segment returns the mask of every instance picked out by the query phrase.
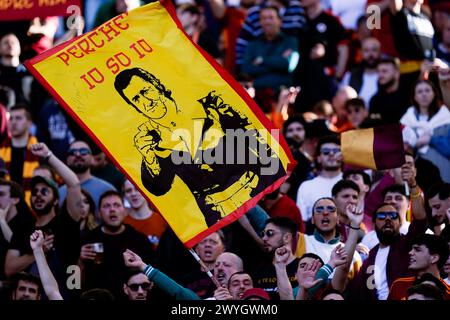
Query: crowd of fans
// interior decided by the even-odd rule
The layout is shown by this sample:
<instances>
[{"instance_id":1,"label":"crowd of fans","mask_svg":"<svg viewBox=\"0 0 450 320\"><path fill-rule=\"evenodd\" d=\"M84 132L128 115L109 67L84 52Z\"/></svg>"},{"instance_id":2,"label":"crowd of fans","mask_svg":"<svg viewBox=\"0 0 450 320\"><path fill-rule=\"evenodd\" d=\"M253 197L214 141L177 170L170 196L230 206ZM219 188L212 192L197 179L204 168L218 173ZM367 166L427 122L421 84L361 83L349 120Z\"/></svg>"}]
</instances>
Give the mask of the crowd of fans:
<instances>
[{"instance_id":1,"label":"crowd of fans","mask_svg":"<svg viewBox=\"0 0 450 320\"><path fill-rule=\"evenodd\" d=\"M229 300L405 300L444 300L450 297L450 65L450 3L446 0L178 0L174 2L178 17L188 36L217 61L242 85L276 127L281 130L298 164L287 181L238 220L201 240L194 248L204 267L199 265L168 226L162 216L116 168L88 136L27 71L22 63L59 43L91 30L113 17L144 4L137 0L84 0L84 17L68 27L62 17L37 18L30 21L0 22L0 300L193 300L206 299ZM339 135L346 130L368 128L391 123L401 123L405 152L405 164L400 167L382 171L354 168L343 163ZM208 276L204 268L211 270L219 286ZM365 10L374 4L379 10Z\"/></svg>"}]
</instances>

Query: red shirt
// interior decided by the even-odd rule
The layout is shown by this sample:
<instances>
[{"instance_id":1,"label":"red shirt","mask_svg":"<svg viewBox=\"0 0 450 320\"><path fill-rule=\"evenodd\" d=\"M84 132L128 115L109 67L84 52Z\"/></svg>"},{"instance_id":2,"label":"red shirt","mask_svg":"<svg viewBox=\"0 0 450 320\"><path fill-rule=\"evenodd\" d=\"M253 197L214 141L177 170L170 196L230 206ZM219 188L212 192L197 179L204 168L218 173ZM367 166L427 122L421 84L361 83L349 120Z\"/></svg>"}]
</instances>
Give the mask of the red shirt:
<instances>
[{"instance_id":1,"label":"red shirt","mask_svg":"<svg viewBox=\"0 0 450 320\"><path fill-rule=\"evenodd\" d=\"M299 231L303 233L304 231L304 227L300 211L295 202L286 195L282 195L282 197L269 209L265 208L270 217L286 217L290 219L296 223L299 227Z\"/></svg>"},{"instance_id":2,"label":"red shirt","mask_svg":"<svg viewBox=\"0 0 450 320\"><path fill-rule=\"evenodd\" d=\"M407 292L408 288L412 287L414 282L417 279L414 277L406 277L404 278L400 278L394 281L390 289L388 300L407 300L408 295ZM444 280L440 278L441 283L445 286L446 290L445 294L444 295L445 300L450 300L450 287Z\"/></svg>"}]
</instances>

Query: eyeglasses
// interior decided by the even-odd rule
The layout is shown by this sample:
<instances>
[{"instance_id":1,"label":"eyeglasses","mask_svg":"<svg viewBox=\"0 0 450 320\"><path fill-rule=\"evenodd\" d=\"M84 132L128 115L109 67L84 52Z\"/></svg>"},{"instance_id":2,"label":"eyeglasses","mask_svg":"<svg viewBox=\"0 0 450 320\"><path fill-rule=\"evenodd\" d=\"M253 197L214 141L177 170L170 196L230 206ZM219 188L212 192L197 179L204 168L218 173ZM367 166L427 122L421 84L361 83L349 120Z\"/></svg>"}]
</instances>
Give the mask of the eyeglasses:
<instances>
[{"instance_id":1,"label":"eyeglasses","mask_svg":"<svg viewBox=\"0 0 450 320\"><path fill-rule=\"evenodd\" d=\"M50 189L46 187L41 187L43 188L35 188L31 190L31 195L33 196L37 196L38 192L39 193L44 196L47 196L49 194L50 190Z\"/></svg>"},{"instance_id":2,"label":"eyeglasses","mask_svg":"<svg viewBox=\"0 0 450 320\"><path fill-rule=\"evenodd\" d=\"M325 211L325 210L329 213L335 213L337 209L335 206L317 206L315 209L315 213L320 214L324 213Z\"/></svg>"},{"instance_id":3,"label":"eyeglasses","mask_svg":"<svg viewBox=\"0 0 450 320\"><path fill-rule=\"evenodd\" d=\"M139 283L127 284L127 285L133 292L137 292L139 289L139 287L143 289L142 290L146 291L150 289L151 287L151 283L144 282L146 283Z\"/></svg>"},{"instance_id":4,"label":"eyeglasses","mask_svg":"<svg viewBox=\"0 0 450 320\"><path fill-rule=\"evenodd\" d=\"M270 230L270 229L266 231L264 229L261 233L261 238L263 238L264 236L268 236L266 237L270 238L276 234L277 232L273 230Z\"/></svg>"},{"instance_id":5,"label":"eyeglasses","mask_svg":"<svg viewBox=\"0 0 450 320\"><path fill-rule=\"evenodd\" d=\"M328 155L331 153L336 154L341 152L341 149L339 148L322 148L320 151L322 154L327 156Z\"/></svg>"},{"instance_id":6,"label":"eyeglasses","mask_svg":"<svg viewBox=\"0 0 450 320\"><path fill-rule=\"evenodd\" d=\"M397 212L393 211L391 212L377 212L376 214L376 218L381 220L385 220L389 215L389 217L391 220L396 219L400 216L399 215Z\"/></svg>"},{"instance_id":7,"label":"eyeglasses","mask_svg":"<svg viewBox=\"0 0 450 320\"><path fill-rule=\"evenodd\" d=\"M82 156L84 156L92 153L91 152L88 148L72 148L68 150L68 154L69 156L73 156L77 154L77 153Z\"/></svg>"}]
</instances>

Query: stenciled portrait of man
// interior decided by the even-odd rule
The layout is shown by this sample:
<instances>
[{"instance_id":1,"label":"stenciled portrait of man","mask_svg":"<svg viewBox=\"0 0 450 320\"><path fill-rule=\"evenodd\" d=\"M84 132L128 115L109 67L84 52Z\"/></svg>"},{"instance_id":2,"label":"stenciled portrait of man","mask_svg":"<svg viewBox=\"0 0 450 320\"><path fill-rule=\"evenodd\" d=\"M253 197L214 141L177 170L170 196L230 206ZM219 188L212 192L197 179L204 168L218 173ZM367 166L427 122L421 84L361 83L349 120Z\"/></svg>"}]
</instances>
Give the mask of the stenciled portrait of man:
<instances>
[{"instance_id":1,"label":"stenciled portrait of man","mask_svg":"<svg viewBox=\"0 0 450 320\"><path fill-rule=\"evenodd\" d=\"M138 126L138 131L134 138L134 145L142 156L141 173L142 184L153 196L160 196L170 192L175 176L179 177L189 188L205 218L206 225L211 226L228 214L232 212L286 174L280 160L247 117L225 102L215 91L211 91L188 106L178 106L170 90L153 74L141 68L132 68L121 71L116 77L114 85L116 90L125 102L144 116L148 120Z\"/></svg>"}]
</instances>

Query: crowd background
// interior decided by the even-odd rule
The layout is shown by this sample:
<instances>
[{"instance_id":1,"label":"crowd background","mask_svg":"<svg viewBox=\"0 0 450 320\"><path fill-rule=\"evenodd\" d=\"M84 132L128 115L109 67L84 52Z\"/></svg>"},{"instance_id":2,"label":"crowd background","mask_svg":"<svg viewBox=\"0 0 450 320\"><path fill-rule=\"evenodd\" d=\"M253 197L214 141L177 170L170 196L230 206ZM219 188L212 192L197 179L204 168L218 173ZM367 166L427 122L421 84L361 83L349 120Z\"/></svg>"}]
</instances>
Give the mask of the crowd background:
<instances>
[{"instance_id":1,"label":"crowd background","mask_svg":"<svg viewBox=\"0 0 450 320\"><path fill-rule=\"evenodd\" d=\"M198 299L325 300L448 299L450 292L450 226L450 58L450 2L443 0L224 0L182 0L174 2L178 17L188 36L217 61L242 85L276 127L281 130L298 164L288 181L278 190L268 195L237 221L203 239L195 248L202 261L213 273L220 284L218 288L180 242L161 216L117 169L83 131L25 69L22 63L60 43L91 30L115 16L144 4L137 0L84 0L83 17L69 26L63 17L36 18L31 21L0 22L0 300L143 300ZM406 155L403 167L382 171L354 168L342 163L339 134L347 130L373 127L391 123L401 123ZM366 10L373 4L380 10Z\"/></svg>"}]
</instances>

